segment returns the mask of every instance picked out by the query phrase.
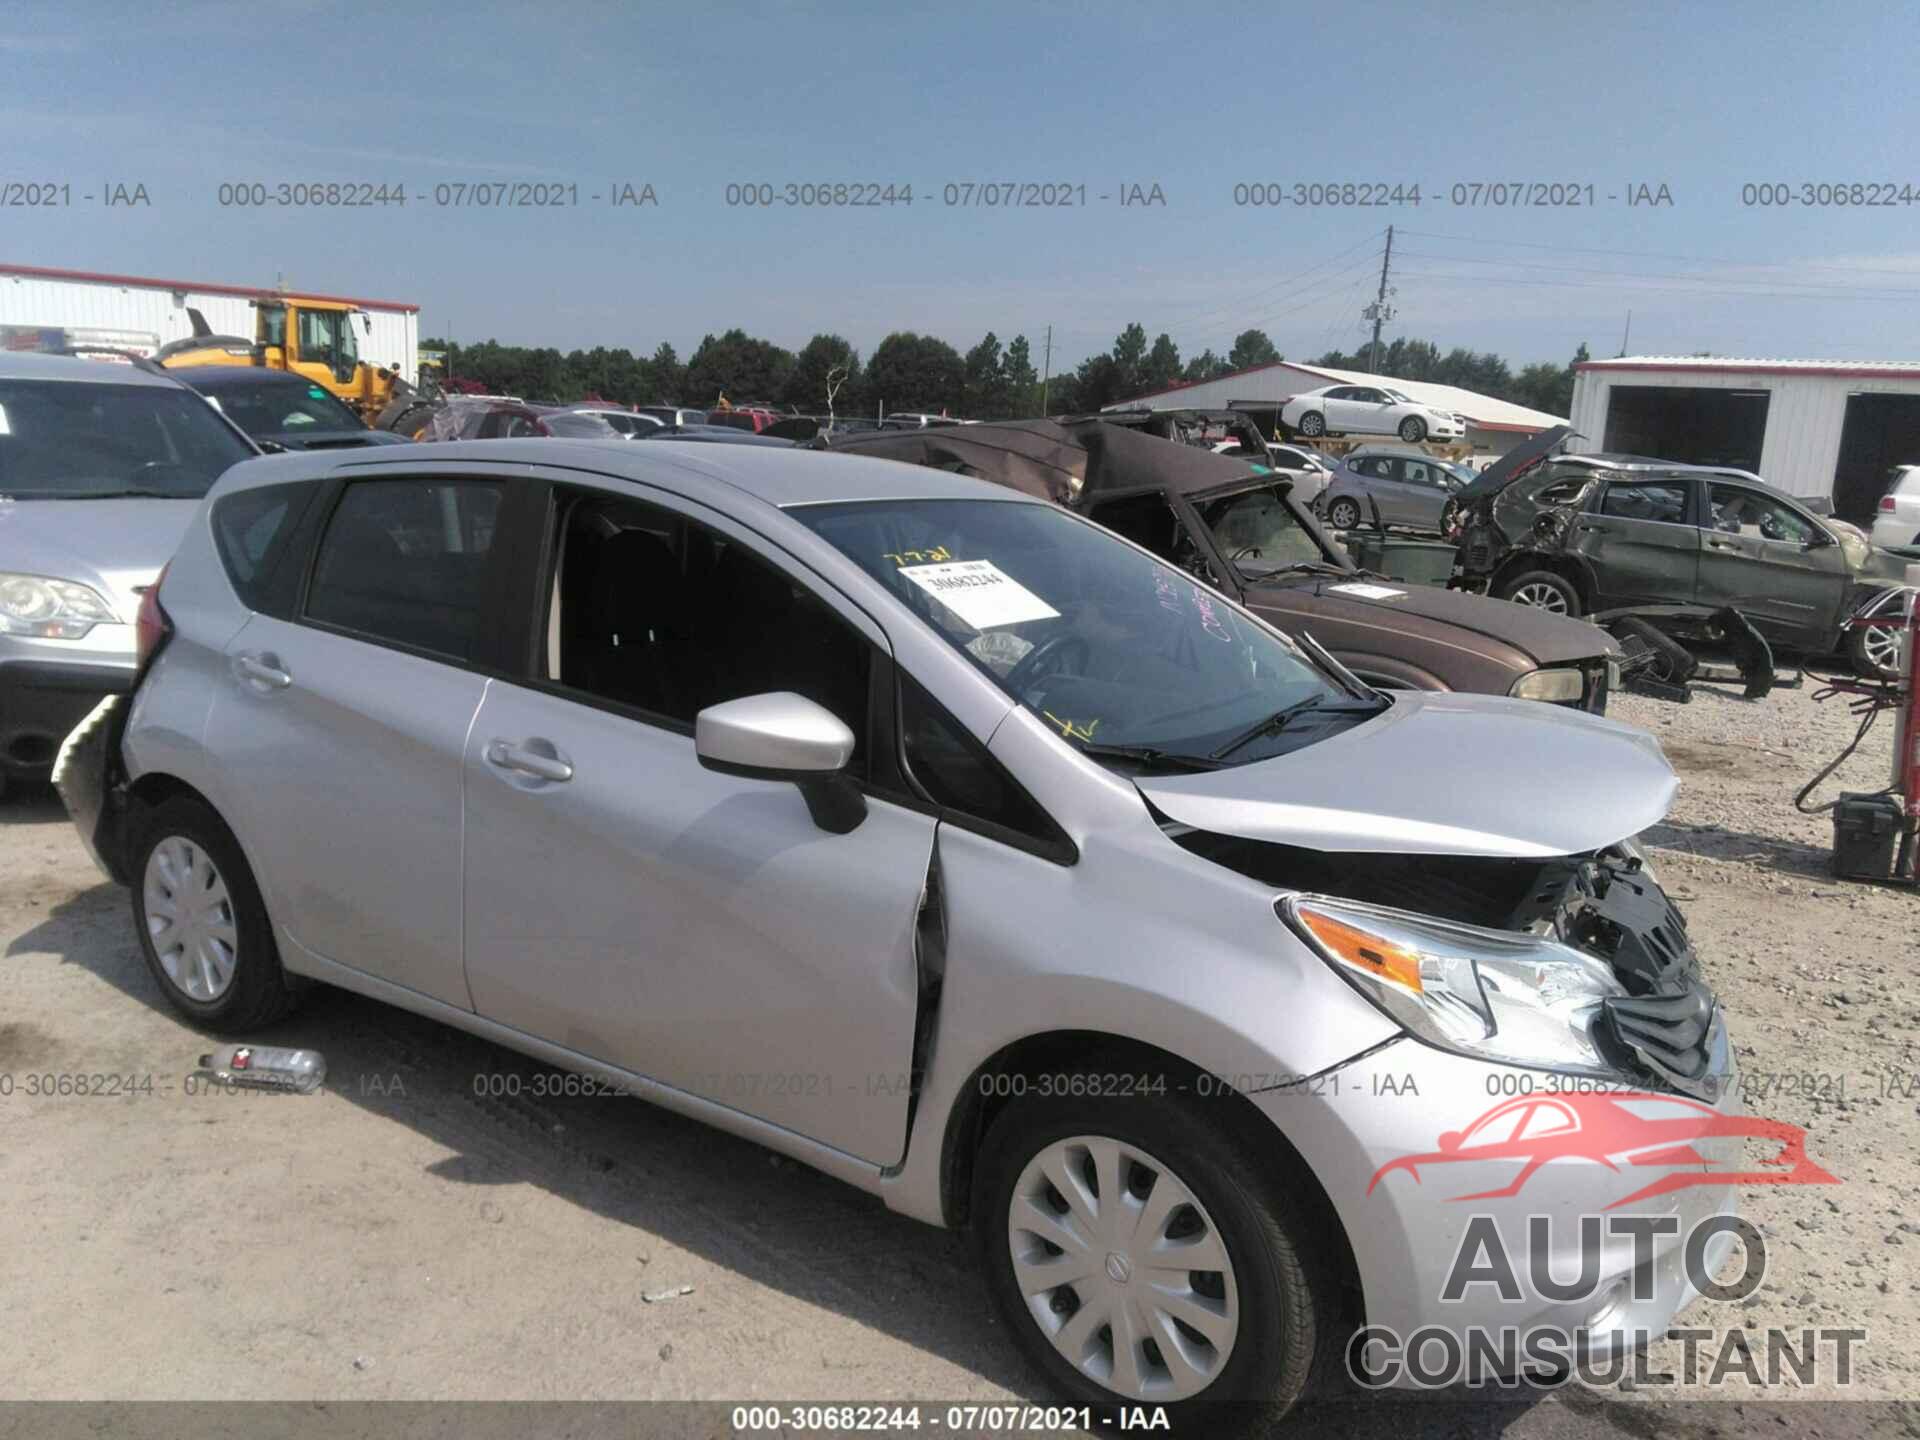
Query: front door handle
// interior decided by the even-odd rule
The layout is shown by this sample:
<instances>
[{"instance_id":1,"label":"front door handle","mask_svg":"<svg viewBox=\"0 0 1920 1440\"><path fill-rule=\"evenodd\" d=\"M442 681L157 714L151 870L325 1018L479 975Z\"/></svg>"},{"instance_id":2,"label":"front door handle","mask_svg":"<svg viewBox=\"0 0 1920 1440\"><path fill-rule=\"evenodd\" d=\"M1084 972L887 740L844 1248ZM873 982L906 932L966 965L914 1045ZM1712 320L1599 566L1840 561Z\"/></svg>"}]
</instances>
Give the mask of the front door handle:
<instances>
[{"instance_id":1,"label":"front door handle","mask_svg":"<svg viewBox=\"0 0 1920 1440\"><path fill-rule=\"evenodd\" d=\"M1709 538L1706 543L1710 548L1731 551L1740 549L1738 545L1732 542Z\"/></svg>"},{"instance_id":2,"label":"front door handle","mask_svg":"<svg viewBox=\"0 0 1920 1440\"><path fill-rule=\"evenodd\" d=\"M271 689L285 689L292 683L291 673L280 667L277 657L267 654L241 654L234 658L233 667L237 675L244 680Z\"/></svg>"},{"instance_id":3,"label":"front door handle","mask_svg":"<svg viewBox=\"0 0 1920 1440\"><path fill-rule=\"evenodd\" d=\"M497 768L514 771L554 783L566 782L573 777L573 766L555 752L549 742L534 739L521 746L502 739L493 739L485 750L485 759Z\"/></svg>"}]
</instances>

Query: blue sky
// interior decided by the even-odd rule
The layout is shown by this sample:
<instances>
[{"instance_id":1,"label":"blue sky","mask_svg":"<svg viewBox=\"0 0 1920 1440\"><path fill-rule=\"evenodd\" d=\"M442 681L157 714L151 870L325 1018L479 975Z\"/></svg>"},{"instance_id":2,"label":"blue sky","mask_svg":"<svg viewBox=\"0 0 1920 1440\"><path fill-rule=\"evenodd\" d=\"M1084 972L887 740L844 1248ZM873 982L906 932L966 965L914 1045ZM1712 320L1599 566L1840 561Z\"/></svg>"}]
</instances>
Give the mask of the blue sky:
<instances>
[{"instance_id":1,"label":"blue sky","mask_svg":"<svg viewBox=\"0 0 1920 1440\"><path fill-rule=\"evenodd\" d=\"M1056 368L1105 348L1128 320L1171 333L1187 356L1258 324L1293 358L1359 343L1386 225L1396 225L1395 333L1532 360L1616 352L1630 307L1633 350L1908 359L1920 353L1920 88L1912 84L1913 28L1893 7L1580 6L1544 19L1537 4L975 5L794 4L645 9L594 5L337 6L276 0L47 5L15 2L0 34L0 131L10 139L0 179L144 183L150 209L0 210L0 261L417 300L426 332L560 347L673 343L685 359L704 333L736 325L791 347L826 329L868 351L890 329L920 329L967 348L984 332L1054 334ZM355 210L222 210L222 181L401 181L415 197L451 182L542 180L579 184L582 207L547 211ZM724 203L728 182L910 182L911 208L747 211ZM1427 198L1416 208L1251 209L1233 204L1236 182L1415 182ZM1915 187L1916 204L1897 209L1744 208L1743 183L1887 181ZM1503 180L1592 183L1598 207L1561 211L1450 207L1451 184ZM1003 179L1086 185L1090 206L1054 211L945 208L945 184ZM653 185L658 207L620 213L585 200L618 182ZM1606 198L1640 184L1671 189L1672 207L1636 208ZM1161 186L1164 209L1099 201L1130 184Z\"/></svg>"}]
</instances>

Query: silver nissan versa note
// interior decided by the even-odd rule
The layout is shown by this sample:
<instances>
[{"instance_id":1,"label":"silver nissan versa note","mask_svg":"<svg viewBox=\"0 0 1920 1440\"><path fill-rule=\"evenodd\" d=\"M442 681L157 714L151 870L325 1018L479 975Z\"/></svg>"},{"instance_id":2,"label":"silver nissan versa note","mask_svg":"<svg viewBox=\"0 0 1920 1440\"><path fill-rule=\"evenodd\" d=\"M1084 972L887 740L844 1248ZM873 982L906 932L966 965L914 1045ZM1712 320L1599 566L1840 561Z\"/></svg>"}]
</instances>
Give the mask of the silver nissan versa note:
<instances>
[{"instance_id":1,"label":"silver nissan versa note","mask_svg":"<svg viewBox=\"0 0 1920 1440\"><path fill-rule=\"evenodd\" d=\"M1475 1120L1510 1096L1543 1097L1495 1131L1565 1130L1544 1096L1630 1092L1723 1122L1735 1113L1726 1030L1675 913L1629 839L1664 813L1676 784L1653 739L1629 727L1541 705L1466 695L1378 694L1181 571L1063 509L957 475L802 451L534 440L286 457L237 465L212 492L141 616L144 677L131 701L109 701L67 742L58 783L102 865L130 885L140 944L166 998L209 1030L255 1032L321 980L437 1018L755 1140L876 1194L909 1216L976 1231L988 1283L1022 1349L1075 1404L1278 1409L1338 1372L1356 1327L1586 1326L1601 1350L1663 1327L1692 1293L1680 1247L1732 1191L1694 1186L1629 1197L1620 1213L1681 1222L1641 1253L1624 1234L1582 1251L1578 1220L1645 1182L1575 1159L1514 1175ZM1478 1216L1522 1275L1543 1258L1559 1278L1596 1267L1578 1299L1478 1285L1443 1301L1448 1268Z\"/></svg>"}]
</instances>

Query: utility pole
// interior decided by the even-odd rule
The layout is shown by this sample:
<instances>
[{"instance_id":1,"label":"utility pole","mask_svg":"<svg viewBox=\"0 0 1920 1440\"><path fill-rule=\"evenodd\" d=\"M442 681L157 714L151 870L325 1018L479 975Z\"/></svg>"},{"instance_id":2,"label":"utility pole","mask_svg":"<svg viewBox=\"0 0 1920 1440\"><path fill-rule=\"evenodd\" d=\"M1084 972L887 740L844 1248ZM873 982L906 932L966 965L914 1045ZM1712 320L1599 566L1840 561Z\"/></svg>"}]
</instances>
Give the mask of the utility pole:
<instances>
[{"instance_id":1,"label":"utility pole","mask_svg":"<svg viewBox=\"0 0 1920 1440\"><path fill-rule=\"evenodd\" d=\"M1045 418L1047 410L1047 393L1050 376L1051 326L1049 323L1046 331L1043 370L1042 390L1040 400L1041 418Z\"/></svg>"},{"instance_id":2,"label":"utility pole","mask_svg":"<svg viewBox=\"0 0 1920 1440\"><path fill-rule=\"evenodd\" d=\"M1631 317L1631 310L1629 309L1626 315L1626 319L1621 346L1619 353L1620 357L1625 357L1628 352L1628 339L1630 335Z\"/></svg>"},{"instance_id":3,"label":"utility pole","mask_svg":"<svg viewBox=\"0 0 1920 1440\"><path fill-rule=\"evenodd\" d=\"M1392 317L1392 311L1386 304L1386 298L1389 292L1388 281L1393 239L1393 226L1389 225L1386 232L1386 240L1378 292L1375 303L1363 310L1363 317L1372 319L1372 337L1369 349L1368 364L1369 373L1378 373L1378 353L1383 322Z\"/></svg>"}]
</instances>

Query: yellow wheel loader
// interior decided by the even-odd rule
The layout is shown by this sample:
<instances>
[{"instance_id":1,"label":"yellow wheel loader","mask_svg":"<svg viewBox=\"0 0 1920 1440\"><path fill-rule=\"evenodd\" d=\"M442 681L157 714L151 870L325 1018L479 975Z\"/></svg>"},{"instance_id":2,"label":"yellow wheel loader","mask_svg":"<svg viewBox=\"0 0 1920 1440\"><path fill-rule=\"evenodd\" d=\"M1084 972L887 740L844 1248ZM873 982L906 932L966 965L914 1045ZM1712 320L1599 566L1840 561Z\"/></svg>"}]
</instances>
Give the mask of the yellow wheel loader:
<instances>
[{"instance_id":1,"label":"yellow wheel loader","mask_svg":"<svg viewBox=\"0 0 1920 1440\"><path fill-rule=\"evenodd\" d=\"M366 422L373 425L390 407L411 397L414 389L392 369L373 366L359 357L355 325L370 331L370 317L348 304L291 296L254 301L255 333L252 338L216 335L198 309L187 309L194 334L160 347L154 357L168 369L212 365L252 365L298 373L356 409Z\"/></svg>"}]
</instances>

